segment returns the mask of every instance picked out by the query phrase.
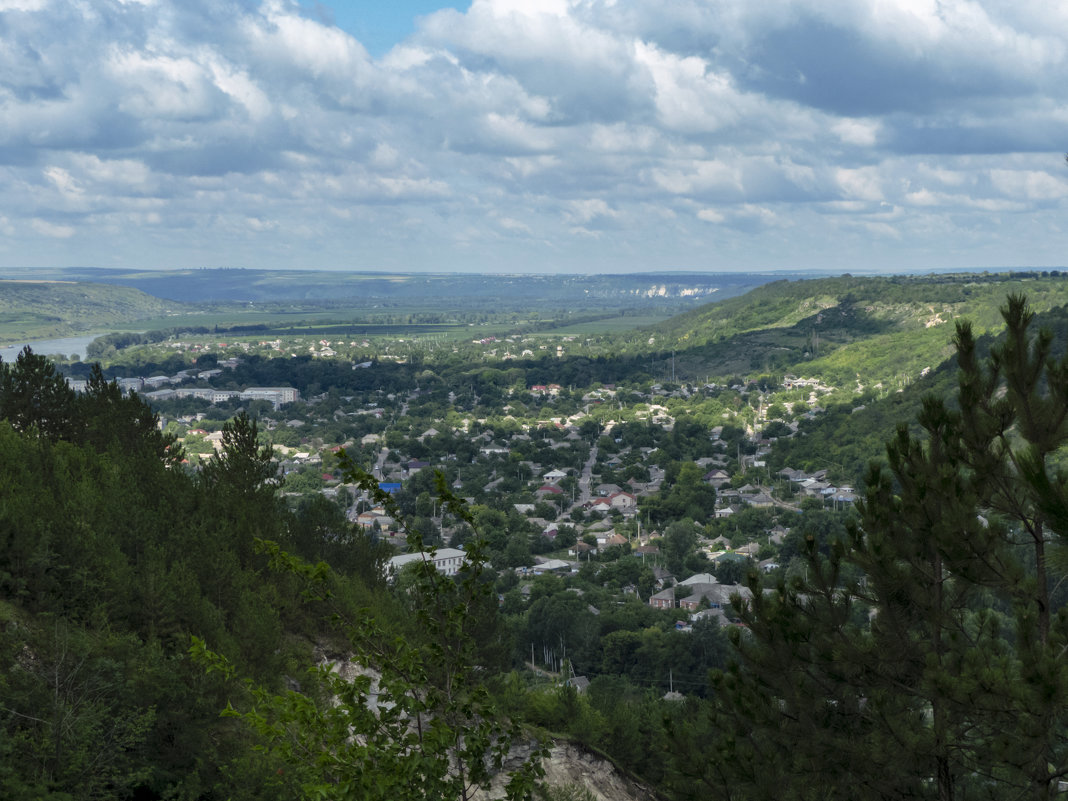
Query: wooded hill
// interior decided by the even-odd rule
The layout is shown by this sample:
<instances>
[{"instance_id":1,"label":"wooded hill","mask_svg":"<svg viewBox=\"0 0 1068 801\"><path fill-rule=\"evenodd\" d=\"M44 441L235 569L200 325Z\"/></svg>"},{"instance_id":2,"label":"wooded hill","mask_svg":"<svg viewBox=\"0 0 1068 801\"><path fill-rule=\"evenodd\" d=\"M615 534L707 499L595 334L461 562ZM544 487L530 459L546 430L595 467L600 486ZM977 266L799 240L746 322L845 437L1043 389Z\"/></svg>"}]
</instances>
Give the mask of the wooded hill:
<instances>
[{"instance_id":1,"label":"wooded hill","mask_svg":"<svg viewBox=\"0 0 1068 801\"><path fill-rule=\"evenodd\" d=\"M114 327L125 327L137 320L162 317L181 309L181 304L164 301L133 288L78 282L50 281L4 281L0 282L0 341L18 342L36 338L72 336L104 330Z\"/></svg>"},{"instance_id":2,"label":"wooded hill","mask_svg":"<svg viewBox=\"0 0 1068 801\"><path fill-rule=\"evenodd\" d=\"M844 387L881 385L896 389L916 379L925 368L934 369L953 353L950 344L955 320L969 319L978 335L1001 328L998 310L1010 293L1024 293L1035 310L1040 313L1068 302L1068 275L1055 270L1043 273L962 274L876 277L841 277L769 283L746 294L685 312L660 325L626 339L647 345L651 338L656 350L676 349L676 374L690 381L707 376L796 374L822 377L826 383Z\"/></svg>"},{"instance_id":3,"label":"wooded hill","mask_svg":"<svg viewBox=\"0 0 1068 801\"><path fill-rule=\"evenodd\" d=\"M639 315L648 323L712 298L735 296L771 279L767 275L684 273L605 275L508 275L223 269L122 271L113 269L73 268L48 272L7 272L22 281L0 281L0 339L25 340L115 329L184 329L209 327L236 335L258 329L260 333L314 326L316 334L391 334L411 337L451 330L465 338L469 325L521 325L527 330L544 330L624 318L605 329L632 327Z\"/></svg>"},{"instance_id":4,"label":"wooded hill","mask_svg":"<svg viewBox=\"0 0 1068 801\"><path fill-rule=\"evenodd\" d=\"M158 297L191 303L313 301L365 301L416 304L429 301L451 309L489 299L502 308L523 308L523 303L574 305L586 297L629 303L642 298L664 300L732 296L771 280L772 276L741 273L684 273L660 272L617 274L496 274L413 272L377 272L334 270L278 270L209 268L178 270L145 270L137 271L97 268L69 268L49 277L87 281L135 288Z\"/></svg>"}]
</instances>

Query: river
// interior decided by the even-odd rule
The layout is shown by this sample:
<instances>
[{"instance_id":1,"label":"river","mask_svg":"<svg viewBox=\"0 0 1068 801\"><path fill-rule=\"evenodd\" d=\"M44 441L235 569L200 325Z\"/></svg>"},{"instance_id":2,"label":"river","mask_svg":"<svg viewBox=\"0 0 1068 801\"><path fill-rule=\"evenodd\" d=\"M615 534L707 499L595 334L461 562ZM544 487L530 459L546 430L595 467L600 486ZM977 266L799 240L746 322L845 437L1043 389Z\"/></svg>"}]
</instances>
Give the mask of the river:
<instances>
[{"instance_id":1,"label":"river","mask_svg":"<svg viewBox=\"0 0 1068 801\"><path fill-rule=\"evenodd\" d=\"M42 355L61 354L68 356L75 352L84 361L89 343L103 334L24 342L0 348L0 357L6 362L12 362L26 345L30 346L34 352Z\"/></svg>"}]
</instances>

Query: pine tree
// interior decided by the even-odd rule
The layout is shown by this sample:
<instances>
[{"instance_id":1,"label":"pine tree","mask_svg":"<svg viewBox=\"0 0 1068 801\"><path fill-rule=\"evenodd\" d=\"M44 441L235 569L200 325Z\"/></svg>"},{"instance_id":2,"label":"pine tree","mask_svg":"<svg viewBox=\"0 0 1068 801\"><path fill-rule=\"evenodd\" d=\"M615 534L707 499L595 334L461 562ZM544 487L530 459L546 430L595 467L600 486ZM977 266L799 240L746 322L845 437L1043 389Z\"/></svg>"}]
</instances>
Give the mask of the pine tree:
<instances>
[{"instance_id":1,"label":"pine tree","mask_svg":"<svg viewBox=\"0 0 1068 801\"><path fill-rule=\"evenodd\" d=\"M72 439L79 428L74 391L47 357L34 353L27 345L19 354L13 364L5 364L0 359L0 418L8 420L16 430L24 432L33 431L49 440Z\"/></svg>"},{"instance_id":2,"label":"pine tree","mask_svg":"<svg viewBox=\"0 0 1068 801\"><path fill-rule=\"evenodd\" d=\"M1052 355L1053 333L1047 329L1031 333L1035 315L1022 296L1013 295L1002 310L1007 327L1004 341L992 347L986 365L977 358L978 347L969 325L959 324L955 342L962 374L960 384L960 460L993 530L1000 534L999 562L986 558L984 581L1012 606L1018 675L1009 688L1016 708L1002 739L1003 759L1019 782L1026 781L1031 798L1044 799L1054 795L1057 783L1068 771L1066 756L1053 732L1062 724L1068 693L1063 655L1068 644L1068 616L1065 609L1052 610L1049 547L1063 544L1068 532L1068 475L1058 463L1058 453L1068 441L1068 351L1056 360Z\"/></svg>"},{"instance_id":3,"label":"pine tree","mask_svg":"<svg viewBox=\"0 0 1068 801\"><path fill-rule=\"evenodd\" d=\"M1052 359L1053 337L1048 331L1032 332L1034 316L1022 297L1010 297L1002 311L1007 332L984 361L969 325L959 324L955 339L960 370L958 408L929 397L918 419L919 437L903 425L887 449L888 465L869 470L866 492L851 531L822 554L814 540L807 543L807 574L764 595L756 575L749 577L754 599L740 611L748 631L734 633L739 663L715 679L717 698L710 721L719 760L701 778L744 797L792 798L1050 798L1067 770L1061 735L1068 701L1064 655L1068 647L1068 615L1053 607L1048 550L1068 532L1068 478L1056 459L1068 436L1068 357Z\"/></svg>"},{"instance_id":4,"label":"pine tree","mask_svg":"<svg viewBox=\"0 0 1068 801\"><path fill-rule=\"evenodd\" d=\"M159 428L159 416L135 392L125 396L116 381L106 381L99 363L93 365L85 392L77 399L84 428L83 437L98 451L115 448L129 455L142 454L172 465L180 463L184 455L175 435L162 433Z\"/></svg>"}]
</instances>

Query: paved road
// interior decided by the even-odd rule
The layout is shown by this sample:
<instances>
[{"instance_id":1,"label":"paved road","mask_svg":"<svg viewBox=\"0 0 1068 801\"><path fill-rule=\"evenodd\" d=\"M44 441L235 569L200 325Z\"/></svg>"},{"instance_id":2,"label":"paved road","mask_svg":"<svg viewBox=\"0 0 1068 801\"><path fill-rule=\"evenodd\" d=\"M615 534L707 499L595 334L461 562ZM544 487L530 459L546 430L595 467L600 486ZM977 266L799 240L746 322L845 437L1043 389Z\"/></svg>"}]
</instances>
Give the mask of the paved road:
<instances>
[{"instance_id":1,"label":"paved road","mask_svg":"<svg viewBox=\"0 0 1068 801\"><path fill-rule=\"evenodd\" d=\"M575 505L578 506L583 504L590 500L591 494L592 469L598 454L598 449L595 443L591 448L589 458L583 467L578 480L579 496Z\"/></svg>"}]
</instances>

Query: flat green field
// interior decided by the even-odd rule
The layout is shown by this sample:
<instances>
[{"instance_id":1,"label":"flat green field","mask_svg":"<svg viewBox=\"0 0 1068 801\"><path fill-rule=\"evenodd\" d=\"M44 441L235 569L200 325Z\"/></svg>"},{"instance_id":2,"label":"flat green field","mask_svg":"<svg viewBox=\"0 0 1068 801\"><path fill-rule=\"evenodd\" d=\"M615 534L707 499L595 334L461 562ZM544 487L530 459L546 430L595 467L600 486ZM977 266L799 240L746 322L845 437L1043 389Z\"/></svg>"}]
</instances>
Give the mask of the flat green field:
<instances>
[{"instance_id":1,"label":"flat green field","mask_svg":"<svg viewBox=\"0 0 1068 801\"><path fill-rule=\"evenodd\" d=\"M408 336L417 338L428 337L462 340L515 334L521 332L536 335L591 335L612 333L655 324L668 318L669 314L639 315L621 315L555 327L552 319L536 321L521 320L511 313L477 323L448 320L449 312L440 313L441 322L422 322L419 318L427 313L425 308L399 307L380 311L363 309L316 311L307 310L279 311L248 309L214 309L200 313L178 314L140 320L116 326L114 330L164 330L174 328L219 328L219 334L225 333L233 338L305 335L356 336ZM254 326L263 326L260 330L245 329Z\"/></svg>"},{"instance_id":2,"label":"flat green field","mask_svg":"<svg viewBox=\"0 0 1068 801\"><path fill-rule=\"evenodd\" d=\"M592 335L612 333L630 330L636 328L654 325L668 319L671 315L666 313L661 315L624 315L593 321L563 326L542 332L557 335Z\"/></svg>"}]
</instances>

